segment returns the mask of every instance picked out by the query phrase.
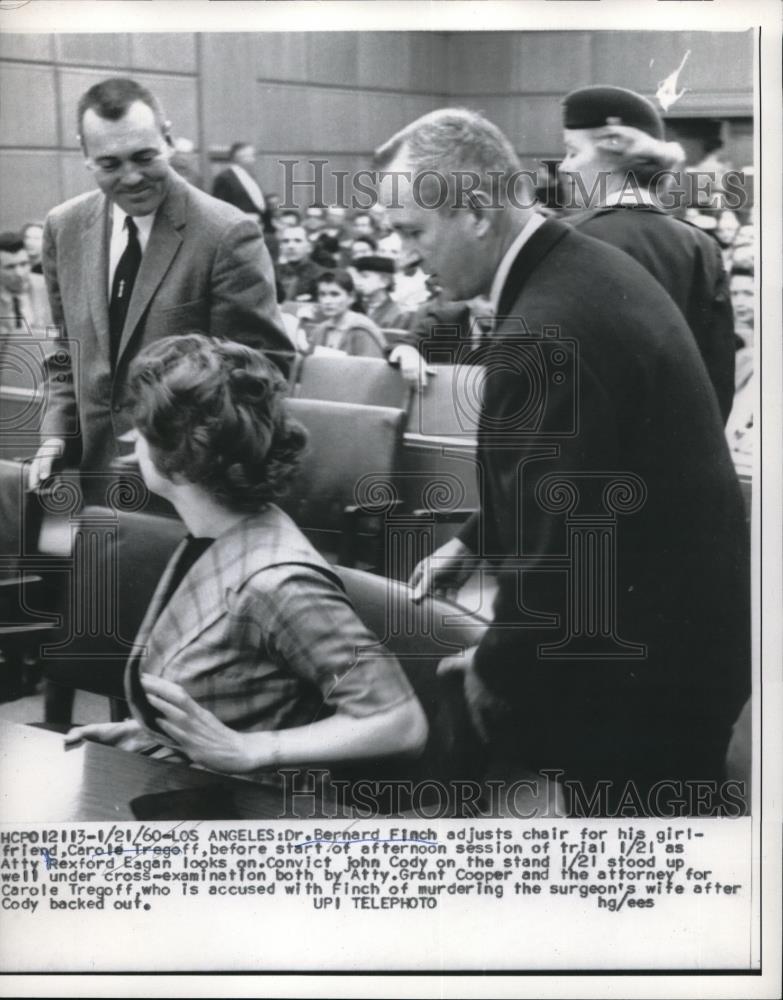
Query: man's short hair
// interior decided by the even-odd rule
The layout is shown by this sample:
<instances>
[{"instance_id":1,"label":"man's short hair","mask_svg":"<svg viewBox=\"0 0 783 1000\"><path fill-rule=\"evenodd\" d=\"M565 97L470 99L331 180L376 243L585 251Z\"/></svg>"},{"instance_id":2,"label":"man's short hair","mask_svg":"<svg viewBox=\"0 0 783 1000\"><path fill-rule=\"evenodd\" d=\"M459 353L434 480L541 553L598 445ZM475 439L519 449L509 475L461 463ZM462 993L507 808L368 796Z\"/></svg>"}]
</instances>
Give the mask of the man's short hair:
<instances>
[{"instance_id":1,"label":"man's short hair","mask_svg":"<svg viewBox=\"0 0 783 1000\"><path fill-rule=\"evenodd\" d=\"M99 117L113 121L121 119L127 112L130 105L137 101L144 103L152 109L162 134L167 137L170 125L166 118L162 105L152 92L131 78L121 77L113 77L102 81L89 88L80 98L77 109L77 132L81 136L83 118L86 110L93 110Z\"/></svg>"},{"instance_id":2,"label":"man's short hair","mask_svg":"<svg viewBox=\"0 0 783 1000\"><path fill-rule=\"evenodd\" d=\"M245 141L240 141L232 144L229 151L229 160L233 161L237 153L241 150L249 147L253 147L253 143Z\"/></svg>"},{"instance_id":3,"label":"man's short hair","mask_svg":"<svg viewBox=\"0 0 783 1000\"><path fill-rule=\"evenodd\" d=\"M302 220L301 212L297 209L280 209L280 220L287 216L293 216L297 222L291 223L286 223L286 227L290 227L292 225L300 225Z\"/></svg>"},{"instance_id":4,"label":"man's short hair","mask_svg":"<svg viewBox=\"0 0 783 1000\"><path fill-rule=\"evenodd\" d=\"M454 192L459 175L473 174L478 176L479 182L474 189L486 192L491 189L502 193L506 188L504 182L521 171L520 161L511 143L500 129L478 112L463 108L444 108L426 114L402 129L374 152L374 164L381 170L404 153L413 176L429 171L444 178L450 195ZM461 182L461 190L468 190L466 179ZM450 196L449 205L455 204Z\"/></svg>"},{"instance_id":5,"label":"man's short hair","mask_svg":"<svg viewBox=\"0 0 783 1000\"><path fill-rule=\"evenodd\" d=\"M0 251L11 254L15 254L25 249L21 235L17 232L13 231L0 232Z\"/></svg>"}]
</instances>

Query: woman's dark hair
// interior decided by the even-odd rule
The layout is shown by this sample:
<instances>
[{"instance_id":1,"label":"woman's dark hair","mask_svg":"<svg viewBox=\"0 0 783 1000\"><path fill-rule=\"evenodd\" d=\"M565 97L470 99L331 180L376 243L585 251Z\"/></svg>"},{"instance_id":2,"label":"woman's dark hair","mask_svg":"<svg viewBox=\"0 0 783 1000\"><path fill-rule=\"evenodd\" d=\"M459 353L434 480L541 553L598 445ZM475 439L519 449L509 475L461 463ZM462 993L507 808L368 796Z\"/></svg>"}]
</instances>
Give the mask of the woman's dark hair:
<instances>
[{"instance_id":1,"label":"woman's dark hair","mask_svg":"<svg viewBox=\"0 0 783 1000\"><path fill-rule=\"evenodd\" d=\"M336 284L348 294L354 294L355 288L353 280L349 272L343 269L336 269L334 270L327 270L318 275L316 279L316 286L319 290L322 285L329 284Z\"/></svg>"},{"instance_id":2,"label":"woman's dark hair","mask_svg":"<svg viewBox=\"0 0 783 1000\"><path fill-rule=\"evenodd\" d=\"M308 438L305 429L287 416L282 402L287 383L270 362L255 349L232 341L221 341L198 333L165 338L153 344L133 361L130 374L133 422L150 446L150 455L158 471L169 479L176 474L208 491L213 497L234 510L252 512L284 493Z\"/></svg>"}]
</instances>

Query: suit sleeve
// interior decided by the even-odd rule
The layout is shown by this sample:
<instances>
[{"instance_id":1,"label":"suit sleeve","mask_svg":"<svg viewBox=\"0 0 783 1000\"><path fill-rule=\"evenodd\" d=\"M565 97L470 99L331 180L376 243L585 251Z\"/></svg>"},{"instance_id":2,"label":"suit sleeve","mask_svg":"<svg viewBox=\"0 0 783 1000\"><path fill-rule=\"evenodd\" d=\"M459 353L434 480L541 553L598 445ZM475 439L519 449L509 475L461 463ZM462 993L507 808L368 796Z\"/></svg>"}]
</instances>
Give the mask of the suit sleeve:
<instances>
[{"instance_id":1,"label":"suit sleeve","mask_svg":"<svg viewBox=\"0 0 783 1000\"><path fill-rule=\"evenodd\" d=\"M73 453L74 431L77 425L77 408L74 387L71 353L63 310L58 277L56 232L51 216L45 222L42 257L43 271L53 323L58 331L55 337L47 340L44 349L42 372L44 383L44 411L41 426L41 441L55 437L65 439L71 443L65 457L68 462L77 458Z\"/></svg>"},{"instance_id":2,"label":"suit sleeve","mask_svg":"<svg viewBox=\"0 0 783 1000\"><path fill-rule=\"evenodd\" d=\"M294 347L285 332L276 299L276 288L273 267L258 224L247 218L232 225L221 241L216 257L212 275L210 329L214 336L230 338L264 351L287 376L294 353Z\"/></svg>"},{"instance_id":3,"label":"suit sleeve","mask_svg":"<svg viewBox=\"0 0 783 1000\"><path fill-rule=\"evenodd\" d=\"M500 572L494 612L495 621L518 624L529 613L556 613L563 622L568 598L562 573L544 568L547 557L561 556L567 546L563 514L547 507L541 493L545 476L592 474L616 467L616 415L602 382L583 360L578 373L579 421L575 435L557 435L571 420L574 386L551 386L539 430L549 435L544 443L535 436L521 437L519 446L488 448L484 456L486 479L492 483L491 503L481 513L483 536L490 552L524 556L529 569L521 574L521 592L517 588L517 573ZM478 684L467 690L479 732L491 732L503 721L500 707L516 703L515 693L523 689L532 704L543 702L557 689L556 672L551 666L543 670L538 651L542 642L553 642L552 629L530 623L488 628L474 656L474 674ZM485 405L497 427L501 422L512 432L526 388L526 380L510 370L486 386ZM480 555L479 519L474 516L460 534L462 541ZM537 563L542 569L530 569Z\"/></svg>"},{"instance_id":4,"label":"suit sleeve","mask_svg":"<svg viewBox=\"0 0 783 1000\"><path fill-rule=\"evenodd\" d=\"M713 250L715 260L704 264L706 274L711 277L712 290L708 298L712 305L696 338L718 398L719 407L725 425L732 409L735 389L735 367L736 347L734 331L734 319L728 279L717 244Z\"/></svg>"}]
</instances>

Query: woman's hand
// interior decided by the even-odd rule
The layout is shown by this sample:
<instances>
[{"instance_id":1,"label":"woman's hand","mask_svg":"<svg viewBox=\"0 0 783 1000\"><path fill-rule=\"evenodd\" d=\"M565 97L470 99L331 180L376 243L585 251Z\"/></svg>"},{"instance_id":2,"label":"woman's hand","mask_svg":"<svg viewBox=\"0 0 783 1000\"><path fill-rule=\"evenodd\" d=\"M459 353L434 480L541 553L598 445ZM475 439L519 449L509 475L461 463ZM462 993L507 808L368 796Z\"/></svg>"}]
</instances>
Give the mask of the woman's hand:
<instances>
[{"instance_id":1,"label":"woman's hand","mask_svg":"<svg viewBox=\"0 0 783 1000\"><path fill-rule=\"evenodd\" d=\"M78 743L83 740L93 741L132 752L139 751L155 744L155 738L134 719L130 719L120 722L115 722L92 724L72 728L65 736L66 745Z\"/></svg>"},{"instance_id":2,"label":"woman's hand","mask_svg":"<svg viewBox=\"0 0 783 1000\"><path fill-rule=\"evenodd\" d=\"M251 742L246 734L240 733L224 725L214 714L200 706L180 685L152 675L141 674L141 682L150 703L163 717L158 719L159 727L174 740L177 747L183 751L192 762L221 773L242 773L264 766L266 762L255 758L251 753ZM262 737L267 734L254 733L254 737Z\"/></svg>"}]
</instances>

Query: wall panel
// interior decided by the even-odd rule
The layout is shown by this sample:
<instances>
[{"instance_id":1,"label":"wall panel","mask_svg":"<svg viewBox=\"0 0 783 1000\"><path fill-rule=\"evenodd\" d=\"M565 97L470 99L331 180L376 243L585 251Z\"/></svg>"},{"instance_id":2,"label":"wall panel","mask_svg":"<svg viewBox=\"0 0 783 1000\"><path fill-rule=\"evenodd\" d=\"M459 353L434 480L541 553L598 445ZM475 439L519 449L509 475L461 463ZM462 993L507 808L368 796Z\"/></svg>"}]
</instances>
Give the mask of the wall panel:
<instances>
[{"instance_id":1,"label":"wall panel","mask_svg":"<svg viewBox=\"0 0 783 1000\"><path fill-rule=\"evenodd\" d=\"M346 87L353 87L359 84L358 66L359 62L359 33L347 32L314 32L307 35L307 62L308 80L313 83L331 84Z\"/></svg>"},{"instance_id":2,"label":"wall panel","mask_svg":"<svg viewBox=\"0 0 783 1000\"><path fill-rule=\"evenodd\" d=\"M253 39L255 74L256 79L306 82L308 78L308 45L306 32L292 32L272 33L257 33Z\"/></svg>"},{"instance_id":3,"label":"wall panel","mask_svg":"<svg viewBox=\"0 0 783 1000\"><path fill-rule=\"evenodd\" d=\"M130 66L130 33L78 34L69 34L61 33L55 36L55 44L56 58L58 62L71 64L104 66L116 69Z\"/></svg>"},{"instance_id":4,"label":"wall panel","mask_svg":"<svg viewBox=\"0 0 783 1000\"><path fill-rule=\"evenodd\" d=\"M688 50L690 55L680 76L680 83L695 95L734 90L752 93L752 36L750 32L728 33L706 32L600 32L593 35L594 82L603 82L627 87L649 94L654 94L660 82L677 68Z\"/></svg>"},{"instance_id":5,"label":"wall panel","mask_svg":"<svg viewBox=\"0 0 783 1000\"><path fill-rule=\"evenodd\" d=\"M174 133L198 141L199 131L196 82L194 78L171 76L162 76L150 73L136 73L135 78L153 91L161 101L173 125ZM80 97L88 88L107 77L104 70L61 69L60 111L64 125L63 141L66 148L79 149L76 133L76 111Z\"/></svg>"},{"instance_id":6,"label":"wall panel","mask_svg":"<svg viewBox=\"0 0 783 1000\"><path fill-rule=\"evenodd\" d=\"M63 200L59 169L59 153L52 151L28 151L0 150L0 230L17 229L29 221L42 220L50 209Z\"/></svg>"},{"instance_id":7,"label":"wall panel","mask_svg":"<svg viewBox=\"0 0 783 1000\"><path fill-rule=\"evenodd\" d=\"M196 35L189 33L139 33L130 35L130 66L139 69L149 69L192 74L197 73L196 44Z\"/></svg>"},{"instance_id":8,"label":"wall panel","mask_svg":"<svg viewBox=\"0 0 783 1000\"><path fill-rule=\"evenodd\" d=\"M44 61L51 62L54 58L54 36L47 34L14 34L0 31L0 59L8 59L32 61Z\"/></svg>"},{"instance_id":9,"label":"wall panel","mask_svg":"<svg viewBox=\"0 0 783 1000\"><path fill-rule=\"evenodd\" d=\"M54 147L58 142L56 120L55 80L54 69L45 65L11 64L7 63L0 66L0 142L5 146Z\"/></svg>"},{"instance_id":10,"label":"wall panel","mask_svg":"<svg viewBox=\"0 0 783 1000\"><path fill-rule=\"evenodd\" d=\"M68 199L82 193L95 189L97 185L93 175L85 166L84 159L80 152L70 151L61 156L60 165L61 185L63 193L63 200Z\"/></svg>"}]
</instances>

